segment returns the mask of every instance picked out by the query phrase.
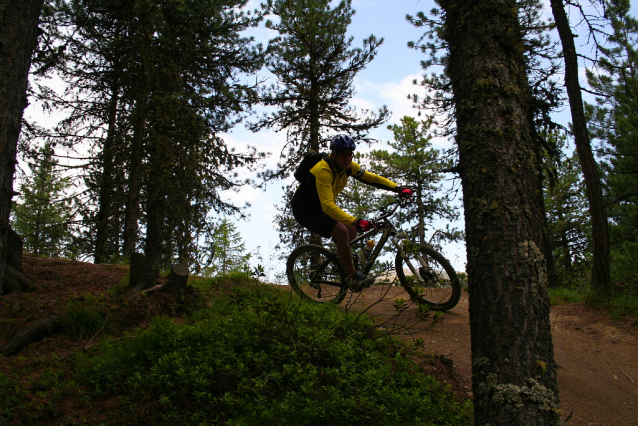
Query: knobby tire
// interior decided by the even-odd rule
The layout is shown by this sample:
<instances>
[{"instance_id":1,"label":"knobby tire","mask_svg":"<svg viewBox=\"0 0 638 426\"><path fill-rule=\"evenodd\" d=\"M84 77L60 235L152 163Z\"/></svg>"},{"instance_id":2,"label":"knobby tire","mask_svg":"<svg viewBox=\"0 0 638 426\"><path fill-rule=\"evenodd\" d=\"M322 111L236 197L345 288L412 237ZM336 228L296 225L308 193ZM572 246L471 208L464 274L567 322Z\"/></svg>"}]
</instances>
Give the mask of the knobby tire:
<instances>
[{"instance_id":1,"label":"knobby tire","mask_svg":"<svg viewBox=\"0 0 638 426\"><path fill-rule=\"evenodd\" d=\"M427 271L423 269L420 263L414 257L409 249L405 250L412 265L417 268L420 276L425 282L419 283L410 275L405 275L404 266L411 275L411 271L404 264L404 260L400 254L396 254L395 263L397 277L412 300L420 304L429 306L431 310L440 311L446 311L458 305L461 293L461 286L455 270L446 258L427 244L413 244L413 246L424 259L428 265Z\"/></svg>"}]
</instances>

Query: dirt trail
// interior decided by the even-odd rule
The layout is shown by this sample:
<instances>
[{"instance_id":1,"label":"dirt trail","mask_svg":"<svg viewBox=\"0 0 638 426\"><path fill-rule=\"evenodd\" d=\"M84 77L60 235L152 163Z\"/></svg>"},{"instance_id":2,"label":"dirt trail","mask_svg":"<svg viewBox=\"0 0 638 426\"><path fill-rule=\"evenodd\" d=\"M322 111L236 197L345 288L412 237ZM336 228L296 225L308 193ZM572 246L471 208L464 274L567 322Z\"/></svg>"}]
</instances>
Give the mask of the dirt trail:
<instances>
[{"instance_id":1,"label":"dirt trail","mask_svg":"<svg viewBox=\"0 0 638 426\"><path fill-rule=\"evenodd\" d=\"M553 307L551 313L555 358L560 368L558 375L563 418L571 417L567 425L588 426L638 426L638 331L618 321L613 321L581 305L562 305ZM381 320L391 320L385 327L406 326L405 338L422 338L427 351L451 359L460 378L461 386L471 393L471 363L469 318L467 292L456 307L448 312L434 325L431 320L417 322L413 320L415 309L409 309L399 319L393 318L395 311L392 300L397 297L407 298L402 289L395 287L390 289L372 288L345 302L351 303L359 309L366 309Z\"/></svg>"}]
</instances>

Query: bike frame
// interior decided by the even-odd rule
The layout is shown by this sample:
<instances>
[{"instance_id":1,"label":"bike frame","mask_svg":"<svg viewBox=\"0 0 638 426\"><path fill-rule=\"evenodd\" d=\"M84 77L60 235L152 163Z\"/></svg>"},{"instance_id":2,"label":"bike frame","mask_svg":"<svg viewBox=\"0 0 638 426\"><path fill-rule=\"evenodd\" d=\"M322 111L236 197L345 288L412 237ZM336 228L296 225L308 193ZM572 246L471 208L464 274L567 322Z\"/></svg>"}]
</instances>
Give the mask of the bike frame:
<instances>
[{"instance_id":1,"label":"bike frame","mask_svg":"<svg viewBox=\"0 0 638 426\"><path fill-rule=\"evenodd\" d=\"M367 261L362 273L368 275L376 261L383 247L390 239L398 253L403 259L415 278L420 282L424 282L418 271L414 266L406 254L404 241L409 236L403 231L397 231L395 227L390 223L386 219L393 214L398 208L401 203L396 203L395 207L377 219L372 221L378 229L369 231L357 237L350 242L351 249L377 234L382 233L378 243L375 246L370 257ZM418 252L413 255L418 261L421 268L428 269L428 264Z\"/></svg>"}]
</instances>

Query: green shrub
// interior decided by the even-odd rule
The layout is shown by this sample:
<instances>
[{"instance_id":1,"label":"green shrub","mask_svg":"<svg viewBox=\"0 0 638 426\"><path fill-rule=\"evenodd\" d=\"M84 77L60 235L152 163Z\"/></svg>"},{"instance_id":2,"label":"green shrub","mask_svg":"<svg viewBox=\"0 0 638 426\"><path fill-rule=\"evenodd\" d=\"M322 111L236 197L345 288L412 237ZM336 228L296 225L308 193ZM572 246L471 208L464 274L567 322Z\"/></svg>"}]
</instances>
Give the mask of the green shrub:
<instances>
[{"instance_id":1,"label":"green shrub","mask_svg":"<svg viewBox=\"0 0 638 426\"><path fill-rule=\"evenodd\" d=\"M568 304L573 303L581 303L585 300L586 296L586 292L579 289L570 288L566 287L556 287L554 288L549 288L550 301L552 305Z\"/></svg>"},{"instance_id":2,"label":"green shrub","mask_svg":"<svg viewBox=\"0 0 638 426\"><path fill-rule=\"evenodd\" d=\"M251 288L236 288L220 303L197 313L189 324L179 325L169 318L156 319L149 328L117 345L102 349L85 360L83 376L100 395L117 395L126 402L130 424L230 425L471 425L471 409L468 402L458 402L445 387L420 372L406 348L396 341L376 334L370 322L344 314L335 307L304 304L265 285ZM145 414L135 417L141 407L147 407Z\"/></svg>"},{"instance_id":3,"label":"green shrub","mask_svg":"<svg viewBox=\"0 0 638 426\"><path fill-rule=\"evenodd\" d=\"M88 338L95 334L105 326L104 309L105 305L102 299L87 293L79 296L74 300L69 303L62 321L62 327L66 333L77 339Z\"/></svg>"}]
</instances>

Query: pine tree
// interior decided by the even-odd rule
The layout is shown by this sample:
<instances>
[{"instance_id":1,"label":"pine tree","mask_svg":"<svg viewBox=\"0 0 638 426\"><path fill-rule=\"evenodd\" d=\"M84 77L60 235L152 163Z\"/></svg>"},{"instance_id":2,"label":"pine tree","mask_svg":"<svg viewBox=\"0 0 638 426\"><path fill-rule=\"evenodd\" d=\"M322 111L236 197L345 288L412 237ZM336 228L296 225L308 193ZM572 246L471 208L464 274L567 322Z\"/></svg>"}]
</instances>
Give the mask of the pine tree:
<instances>
[{"instance_id":1,"label":"pine tree","mask_svg":"<svg viewBox=\"0 0 638 426\"><path fill-rule=\"evenodd\" d=\"M64 75L69 82L71 103L58 102L71 107L71 114L64 123L66 135L97 141L94 151L99 153L98 161L90 161L87 181L97 203L96 212L87 216L95 222L95 261L143 248L156 266L175 257L181 262L188 262L197 245L196 233L205 228L203 224L212 210L223 214L239 212L240 208L219 196L223 190L236 189L247 183L234 175L234 169L243 166L252 167L263 155L252 149L242 154L230 149L219 135L231 129L256 97L252 86L243 82L241 75L254 73L262 64L263 49L241 33L261 20L261 14L242 10L246 4L245 0L185 1L165 0L158 2L107 0L81 0L73 3L71 11L76 37L70 41Z\"/></svg>"},{"instance_id":2,"label":"pine tree","mask_svg":"<svg viewBox=\"0 0 638 426\"><path fill-rule=\"evenodd\" d=\"M405 116L401 120L401 124L388 126L394 136L394 141L390 141L391 152L377 150L371 151L371 170L396 182L407 185L415 191L413 198L414 202L401 211L400 221L413 224L412 231L417 240L423 243L429 242L436 245L440 240L459 240L463 235L453 228L438 232L432 240L426 238L426 228L437 218L452 221L458 219L458 211L449 205L449 200L443 197L437 198L442 190L441 182L443 178L442 172L451 171L453 159L432 148L431 140L433 136L431 130L434 123L433 117L419 121L412 117Z\"/></svg>"},{"instance_id":3,"label":"pine tree","mask_svg":"<svg viewBox=\"0 0 638 426\"><path fill-rule=\"evenodd\" d=\"M636 48L638 41L638 21L630 15L630 0L611 0L606 3L606 16L613 31L608 38L608 47L599 48L602 56L594 69L588 70L588 82L597 94L597 105L587 105L590 134L603 142L603 162L602 166L606 188L606 200L611 221L610 230L612 258L612 279L622 285L630 284L634 286L638 285L638 193L638 139L636 132L638 126L638 52Z\"/></svg>"},{"instance_id":4,"label":"pine tree","mask_svg":"<svg viewBox=\"0 0 638 426\"><path fill-rule=\"evenodd\" d=\"M554 132L547 136L549 140L554 140L560 156L552 155L546 155L546 167L551 168L551 180L548 176L544 182L544 198L553 250L553 254L557 264L557 284L567 286L581 284L588 281L588 272L591 268L591 219L589 214L582 173L577 153L573 151L569 157L564 152L566 148L566 138L564 134Z\"/></svg>"},{"instance_id":5,"label":"pine tree","mask_svg":"<svg viewBox=\"0 0 638 426\"><path fill-rule=\"evenodd\" d=\"M222 219L220 223L215 227L215 232L207 243L208 252L211 253L211 265L203 269L207 276L212 276L222 274L226 274L233 271L247 271L249 262L251 255L246 252L245 245L241 236L237 230L236 225L227 219Z\"/></svg>"},{"instance_id":6,"label":"pine tree","mask_svg":"<svg viewBox=\"0 0 638 426\"><path fill-rule=\"evenodd\" d=\"M67 193L71 184L70 177L63 177L57 167L58 163L55 157L54 150L51 144L47 143L39 152L38 156L31 161L29 165L32 173L20 187L22 203L16 203L13 209L12 224L14 228L23 239L25 250L37 256L42 255L49 257L56 257L72 255L74 250L66 245L71 241L70 222L72 218L72 210L73 204Z\"/></svg>"},{"instance_id":7,"label":"pine tree","mask_svg":"<svg viewBox=\"0 0 638 426\"><path fill-rule=\"evenodd\" d=\"M385 106L375 113L368 111L358 111L347 104L354 95L353 78L372 61L383 40L372 35L364 40L362 48L352 48L353 38L345 35L354 11L351 7L351 0L342 0L333 7L329 0L269 0L267 6L269 12L279 17L279 22L267 21L266 26L280 34L269 42L267 68L278 80L261 92L261 100L265 106L276 108L275 112L265 114L249 127L254 131L266 128L287 132L286 143L281 155L282 160L275 171L268 171L261 175L267 179L287 176L307 151L325 148L330 137L338 133L347 133L357 140L367 140L367 132L385 122L390 114Z\"/></svg>"}]
</instances>

